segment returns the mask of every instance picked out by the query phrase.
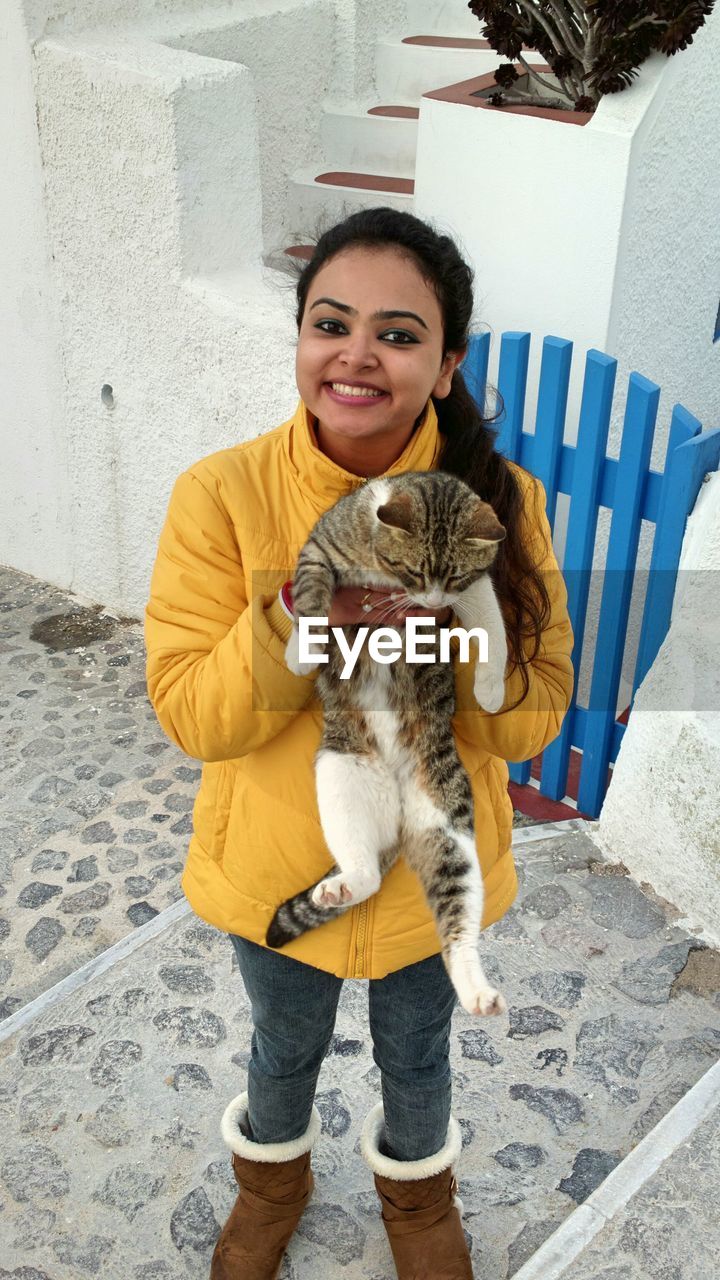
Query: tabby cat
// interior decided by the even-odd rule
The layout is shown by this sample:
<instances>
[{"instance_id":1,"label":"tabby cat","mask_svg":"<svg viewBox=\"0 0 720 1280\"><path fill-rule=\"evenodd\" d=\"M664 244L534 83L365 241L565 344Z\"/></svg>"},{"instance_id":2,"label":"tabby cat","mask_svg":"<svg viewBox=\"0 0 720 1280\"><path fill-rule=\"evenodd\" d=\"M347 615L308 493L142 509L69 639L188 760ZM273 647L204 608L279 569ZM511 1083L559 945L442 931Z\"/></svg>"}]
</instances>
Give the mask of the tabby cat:
<instances>
[{"instance_id":1,"label":"tabby cat","mask_svg":"<svg viewBox=\"0 0 720 1280\"><path fill-rule=\"evenodd\" d=\"M495 1014L507 1009L503 997L488 984L478 953L484 891L474 839L472 786L457 754L451 722L456 705L452 662L408 663L402 655L390 665L374 661L364 646L349 678L339 679L345 663L334 641L329 641L327 662L319 667L316 689L324 711L324 732L315 760L317 797L323 833L334 862L331 873L281 905L267 930L266 945L277 948L372 896L401 852L419 877L437 928L443 961L463 1007L471 1014ZM334 589L344 586L386 587L401 604L436 609L450 604L464 628L483 627L488 634L488 662L477 661L473 691L480 706L492 713L502 705L507 647L504 624L488 570L506 533L492 510L463 481L443 472L413 472L373 480L341 499L318 520L300 554L293 583L295 623L286 651L286 663L295 674L308 674L318 663L300 664L298 617L328 618ZM423 652L439 658L439 627L423 633ZM342 627L348 643L353 644L360 624Z\"/></svg>"}]
</instances>

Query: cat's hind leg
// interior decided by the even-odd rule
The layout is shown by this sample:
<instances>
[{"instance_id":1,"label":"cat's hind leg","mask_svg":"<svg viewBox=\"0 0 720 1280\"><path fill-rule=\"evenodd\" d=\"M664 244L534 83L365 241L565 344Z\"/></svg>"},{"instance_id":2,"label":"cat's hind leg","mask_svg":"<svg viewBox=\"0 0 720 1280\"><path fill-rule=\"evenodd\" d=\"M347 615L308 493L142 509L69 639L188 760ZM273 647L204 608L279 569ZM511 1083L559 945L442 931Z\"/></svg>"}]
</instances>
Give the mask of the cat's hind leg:
<instances>
[{"instance_id":1,"label":"cat's hind leg","mask_svg":"<svg viewBox=\"0 0 720 1280\"><path fill-rule=\"evenodd\" d=\"M324 748L318 752L315 766L318 806L325 840L340 872L319 882L312 892L312 902L320 908L361 902L377 892L387 860L380 855L397 844L400 820L400 797L397 785L386 765L376 758Z\"/></svg>"}]
</instances>

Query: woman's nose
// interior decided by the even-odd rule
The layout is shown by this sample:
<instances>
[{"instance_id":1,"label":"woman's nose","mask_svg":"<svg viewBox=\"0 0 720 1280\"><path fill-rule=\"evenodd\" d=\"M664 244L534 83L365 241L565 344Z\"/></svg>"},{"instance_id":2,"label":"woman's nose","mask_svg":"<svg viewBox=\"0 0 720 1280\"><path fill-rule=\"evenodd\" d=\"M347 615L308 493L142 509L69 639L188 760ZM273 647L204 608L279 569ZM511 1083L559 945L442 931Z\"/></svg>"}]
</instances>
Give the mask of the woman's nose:
<instances>
[{"instance_id":1,"label":"woman's nose","mask_svg":"<svg viewBox=\"0 0 720 1280\"><path fill-rule=\"evenodd\" d=\"M377 364L377 358L373 350L371 338L361 333L357 333L348 336L339 355L341 362L345 363L350 367L364 367Z\"/></svg>"}]
</instances>

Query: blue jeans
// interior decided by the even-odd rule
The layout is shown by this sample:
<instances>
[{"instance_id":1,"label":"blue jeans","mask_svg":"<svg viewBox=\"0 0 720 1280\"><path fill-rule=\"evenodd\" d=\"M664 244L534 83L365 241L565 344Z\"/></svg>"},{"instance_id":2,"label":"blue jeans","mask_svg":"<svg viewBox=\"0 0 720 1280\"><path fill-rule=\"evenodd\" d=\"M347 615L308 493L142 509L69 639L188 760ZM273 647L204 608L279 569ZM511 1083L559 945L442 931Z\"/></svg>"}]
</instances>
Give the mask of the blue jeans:
<instances>
[{"instance_id":1,"label":"blue jeans","mask_svg":"<svg viewBox=\"0 0 720 1280\"><path fill-rule=\"evenodd\" d=\"M230 935L251 1006L254 1026L248 1074L247 1136L261 1143L287 1142L302 1135L308 1127L320 1069L333 1035L342 979L236 935ZM369 1022L375 1062L380 1071L386 1135L380 1149L396 1160L420 1160L438 1152L445 1145L451 1108L449 1049L451 1018L458 999L439 954L369 982Z\"/></svg>"}]
</instances>

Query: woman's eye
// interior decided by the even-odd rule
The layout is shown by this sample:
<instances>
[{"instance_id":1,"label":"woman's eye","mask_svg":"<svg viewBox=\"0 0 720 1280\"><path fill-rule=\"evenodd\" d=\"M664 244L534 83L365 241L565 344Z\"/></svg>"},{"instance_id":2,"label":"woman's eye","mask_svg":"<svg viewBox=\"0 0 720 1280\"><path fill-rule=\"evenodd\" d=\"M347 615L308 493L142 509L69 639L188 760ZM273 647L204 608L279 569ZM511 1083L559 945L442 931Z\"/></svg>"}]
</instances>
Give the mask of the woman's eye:
<instances>
[{"instance_id":1,"label":"woman's eye","mask_svg":"<svg viewBox=\"0 0 720 1280\"><path fill-rule=\"evenodd\" d=\"M390 343L392 345L405 345L417 342L417 340L413 335L401 330L391 330L382 335L385 339L395 335L403 341Z\"/></svg>"},{"instance_id":2,"label":"woman's eye","mask_svg":"<svg viewBox=\"0 0 720 1280\"><path fill-rule=\"evenodd\" d=\"M342 323L336 320L329 319L320 322L314 326L324 332L332 332L332 330L327 330L324 326L328 325L332 326L336 326L341 329L345 329Z\"/></svg>"}]
</instances>

